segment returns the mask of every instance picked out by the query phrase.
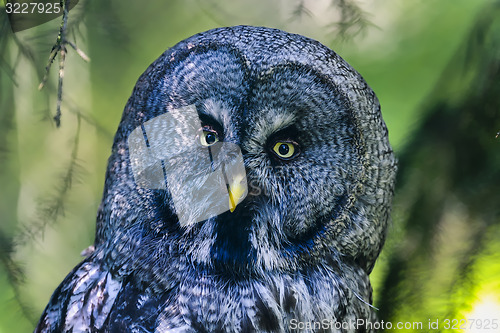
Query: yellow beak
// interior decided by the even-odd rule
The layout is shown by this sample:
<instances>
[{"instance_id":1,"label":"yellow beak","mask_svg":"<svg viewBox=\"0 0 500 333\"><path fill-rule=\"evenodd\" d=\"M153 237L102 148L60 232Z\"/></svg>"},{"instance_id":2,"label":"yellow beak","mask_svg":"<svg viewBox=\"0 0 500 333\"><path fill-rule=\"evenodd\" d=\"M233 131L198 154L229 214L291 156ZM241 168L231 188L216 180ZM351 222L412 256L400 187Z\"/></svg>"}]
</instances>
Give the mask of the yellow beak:
<instances>
[{"instance_id":1,"label":"yellow beak","mask_svg":"<svg viewBox=\"0 0 500 333\"><path fill-rule=\"evenodd\" d=\"M242 180L246 177L244 176L239 175L228 185L229 203L229 207L231 212L233 212L237 206L244 196L246 191L246 187L242 182Z\"/></svg>"}]
</instances>

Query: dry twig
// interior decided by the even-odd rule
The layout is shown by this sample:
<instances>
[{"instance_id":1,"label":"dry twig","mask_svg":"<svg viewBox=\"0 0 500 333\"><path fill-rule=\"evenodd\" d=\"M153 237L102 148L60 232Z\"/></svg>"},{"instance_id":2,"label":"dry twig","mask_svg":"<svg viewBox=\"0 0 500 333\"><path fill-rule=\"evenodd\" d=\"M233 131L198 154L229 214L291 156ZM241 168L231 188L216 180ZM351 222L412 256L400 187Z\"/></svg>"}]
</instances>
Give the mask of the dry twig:
<instances>
[{"instance_id":1,"label":"dry twig","mask_svg":"<svg viewBox=\"0 0 500 333\"><path fill-rule=\"evenodd\" d=\"M39 86L39 90L43 88L48 78L48 74L57 54L59 54L59 63L58 84L57 105L56 114L53 118L58 128L60 126L61 110L62 95L64 72L64 68L66 57L67 45L71 46L84 61L90 61L90 58L72 42L66 39L67 31L67 25L68 21L70 0L62 0L61 4L63 8L63 13L61 25L58 36L49 56L49 60L45 70L45 74Z\"/></svg>"}]
</instances>

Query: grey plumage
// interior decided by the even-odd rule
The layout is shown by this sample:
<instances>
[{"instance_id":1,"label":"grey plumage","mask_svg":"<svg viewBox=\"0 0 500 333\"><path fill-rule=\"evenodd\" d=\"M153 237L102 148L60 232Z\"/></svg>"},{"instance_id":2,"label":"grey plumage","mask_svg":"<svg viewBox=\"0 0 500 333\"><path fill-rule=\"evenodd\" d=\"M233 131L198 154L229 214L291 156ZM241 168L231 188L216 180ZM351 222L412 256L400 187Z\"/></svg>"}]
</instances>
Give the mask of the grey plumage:
<instances>
[{"instance_id":1,"label":"grey plumage","mask_svg":"<svg viewBox=\"0 0 500 333\"><path fill-rule=\"evenodd\" d=\"M359 74L334 52L314 40L274 29L239 26L211 30L186 39L165 52L140 77L126 106L117 132L108 166L102 203L98 211L95 250L70 273L54 293L38 325L37 332L83 331L181 332L321 332L310 325L324 321L341 323L356 319L375 320L369 275L384 242L393 190L396 165L377 98ZM152 120L194 104L203 125L223 142L233 144L241 149L248 188L246 198L234 209L195 223L180 224L173 198L187 187L198 186L195 180L180 181L179 186L140 187L132 169L129 141L132 132ZM195 156L195 149L181 140L183 131L180 127L177 135L167 136L161 144L178 152L176 166ZM229 160L229 153L222 147L211 167L216 168ZM191 168L174 170L175 180L183 177ZM332 324L322 331L339 332ZM295 153L290 157L284 157L291 150Z\"/></svg>"}]
</instances>

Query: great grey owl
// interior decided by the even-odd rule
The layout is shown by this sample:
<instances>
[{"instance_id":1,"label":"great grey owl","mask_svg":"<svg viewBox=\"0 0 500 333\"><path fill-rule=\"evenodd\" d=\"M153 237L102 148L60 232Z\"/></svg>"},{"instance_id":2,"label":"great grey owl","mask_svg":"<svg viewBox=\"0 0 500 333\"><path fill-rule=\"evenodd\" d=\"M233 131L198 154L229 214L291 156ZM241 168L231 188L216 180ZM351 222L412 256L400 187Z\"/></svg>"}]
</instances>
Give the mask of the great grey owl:
<instances>
[{"instance_id":1,"label":"great grey owl","mask_svg":"<svg viewBox=\"0 0 500 333\"><path fill-rule=\"evenodd\" d=\"M376 96L357 72L334 52L318 42L302 36L264 27L237 26L212 30L190 37L164 52L140 77L126 106L116 134L108 166L102 202L98 212L95 244L86 252L87 258L74 268L55 291L36 328L37 332L371 332L377 317L372 302L369 275L384 242L393 192L396 164Z\"/></svg>"}]
</instances>

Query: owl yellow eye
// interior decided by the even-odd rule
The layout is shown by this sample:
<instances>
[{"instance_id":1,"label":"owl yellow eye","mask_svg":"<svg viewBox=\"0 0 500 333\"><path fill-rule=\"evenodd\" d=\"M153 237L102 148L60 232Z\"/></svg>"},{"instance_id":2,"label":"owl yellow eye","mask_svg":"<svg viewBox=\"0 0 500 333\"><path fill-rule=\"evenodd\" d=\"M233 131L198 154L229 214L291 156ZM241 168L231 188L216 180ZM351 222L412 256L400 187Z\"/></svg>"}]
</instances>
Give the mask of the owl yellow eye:
<instances>
[{"instance_id":1,"label":"owl yellow eye","mask_svg":"<svg viewBox=\"0 0 500 333\"><path fill-rule=\"evenodd\" d=\"M217 132L216 132L212 130L203 128L199 136L200 144L203 146L207 147L211 146L217 142L219 141L218 135Z\"/></svg>"},{"instance_id":2,"label":"owl yellow eye","mask_svg":"<svg viewBox=\"0 0 500 333\"><path fill-rule=\"evenodd\" d=\"M285 142L277 141L273 148L274 153L279 157L283 159L289 159L294 156L295 152L295 147L293 143L289 142Z\"/></svg>"}]
</instances>

